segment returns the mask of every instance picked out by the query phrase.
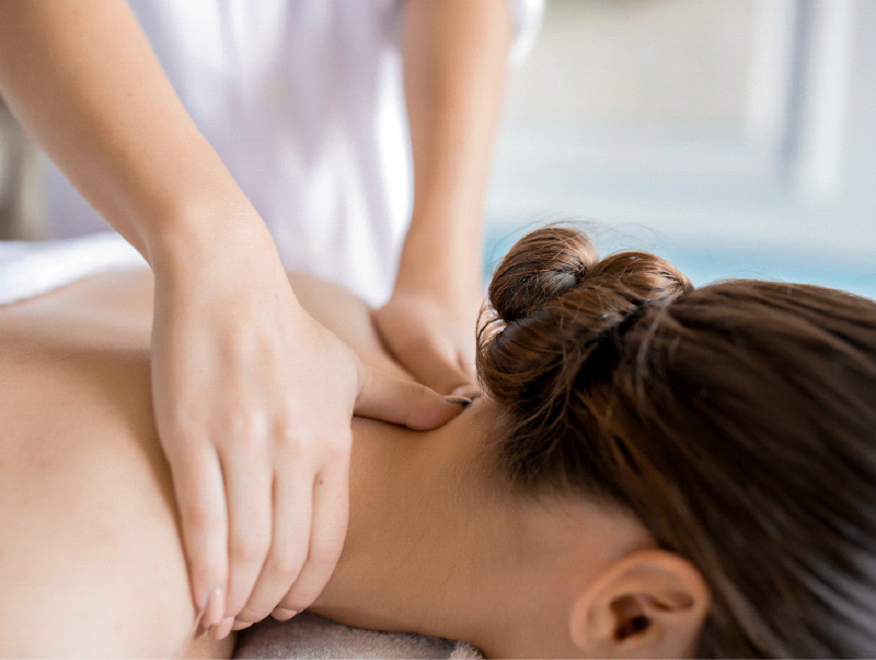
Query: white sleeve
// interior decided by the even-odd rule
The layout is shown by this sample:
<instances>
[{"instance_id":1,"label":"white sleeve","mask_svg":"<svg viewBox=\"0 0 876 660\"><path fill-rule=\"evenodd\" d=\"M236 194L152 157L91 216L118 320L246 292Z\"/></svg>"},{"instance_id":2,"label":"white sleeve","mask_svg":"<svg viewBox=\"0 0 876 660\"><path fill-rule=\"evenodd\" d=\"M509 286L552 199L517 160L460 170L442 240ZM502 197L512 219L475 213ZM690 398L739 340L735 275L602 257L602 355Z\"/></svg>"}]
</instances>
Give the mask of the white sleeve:
<instances>
[{"instance_id":1,"label":"white sleeve","mask_svg":"<svg viewBox=\"0 0 876 660\"><path fill-rule=\"evenodd\" d=\"M525 59L535 43L541 24L545 4L545 0L507 0L512 19L512 44L509 52L508 61L513 66L519 66Z\"/></svg>"}]
</instances>

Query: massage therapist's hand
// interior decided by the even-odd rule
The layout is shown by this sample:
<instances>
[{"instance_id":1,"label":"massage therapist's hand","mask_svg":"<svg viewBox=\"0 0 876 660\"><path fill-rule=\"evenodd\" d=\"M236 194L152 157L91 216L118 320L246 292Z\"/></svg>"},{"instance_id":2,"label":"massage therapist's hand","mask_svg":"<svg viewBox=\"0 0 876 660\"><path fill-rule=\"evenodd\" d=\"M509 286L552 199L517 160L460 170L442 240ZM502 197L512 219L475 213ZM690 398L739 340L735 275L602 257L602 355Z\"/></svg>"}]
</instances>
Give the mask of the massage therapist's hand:
<instances>
[{"instance_id":1,"label":"massage therapist's hand","mask_svg":"<svg viewBox=\"0 0 876 660\"><path fill-rule=\"evenodd\" d=\"M299 307L267 231L244 232L231 227L220 240L210 239L202 252L191 239L183 254L156 262L155 310L152 371L155 412L161 443L172 469L195 604L204 611L201 623L217 638L226 636L237 618L239 627L264 618L278 607L300 611L312 603L330 578L344 544L348 513L348 478L351 438L350 420L354 412L418 428L432 428L446 422L461 410L422 386L390 379L362 365L349 348ZM278 609L278 619L291 615Z\"/></svg>"},{"instance_id":2,"label":"massage therapist's hand","mask_svg":"<svg viewBox=\"0 0 876 660\"><path fill-rule=\"evenodd\" d=\"M389 302L375 313L377 327L385 343L397 360L419 381L443 394L453 394L474 397L479 394L475 372L475 324L481 300L476 287L470 287L469 295L444 296L418 287L398 287Z\"/></svg>"}]
</instances>

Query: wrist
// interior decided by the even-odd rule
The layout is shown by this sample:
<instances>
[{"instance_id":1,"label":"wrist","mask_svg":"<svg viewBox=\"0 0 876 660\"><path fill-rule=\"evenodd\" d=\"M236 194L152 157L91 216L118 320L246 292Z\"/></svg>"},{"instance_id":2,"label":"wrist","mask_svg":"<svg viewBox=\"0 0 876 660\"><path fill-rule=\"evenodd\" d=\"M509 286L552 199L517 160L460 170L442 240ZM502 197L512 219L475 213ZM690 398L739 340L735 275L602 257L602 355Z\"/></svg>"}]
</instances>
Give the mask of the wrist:
<instances>
[{"instance_id":1,"label":"wrist","mask_svg":"<svg viewBox=\"0 0 876 660\"><path fill-rule=\"evenodd\" d=\"M480 222L476 219L468 223L428 221L421 217L419 222L412 222L403 247L396 283L396 290L414 290L438 293L445 297L457 295L475 289L479 294L482 287L482 242Z\"/></svg>"},{"instance_id":2,"label":"wrist","mask_svg":"<svg viewBox=\"0 0 876 660\"><path fill-rule=\"evenodd\" d=\"M279 264L279 257L272 239L264 223L249 201L241 194L220 197L216 195L193 197L176 204L164 213L157 222L143 224L153 229L146 241L147 258L157 278L177 278L195 272L211 271L217 268L234 269L239 262L256 261Z\"/></svg>"}]
</instances>

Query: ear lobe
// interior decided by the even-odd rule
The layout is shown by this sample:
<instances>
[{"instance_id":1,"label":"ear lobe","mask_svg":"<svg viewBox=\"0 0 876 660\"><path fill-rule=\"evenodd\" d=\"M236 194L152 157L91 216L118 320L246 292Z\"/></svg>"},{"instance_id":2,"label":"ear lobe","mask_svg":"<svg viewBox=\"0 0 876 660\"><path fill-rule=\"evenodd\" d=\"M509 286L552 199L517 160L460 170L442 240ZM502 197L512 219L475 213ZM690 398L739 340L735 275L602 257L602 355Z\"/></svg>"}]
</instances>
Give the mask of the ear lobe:
<instances>
[{"instance_id":1,"label":"ear lobe","mask_svg":"<svg viewBox=\"0 0 876 660\"><path fill-rule=\"evenodd\" d=\"M572 640L586 655L600 657L684 657L694 648L711 603L711 593L700 572L687 560L674 553L658 549L648 549L633 553L609 566L576 598L569 614L569 629Z\"/></svg>"}]
</instances>

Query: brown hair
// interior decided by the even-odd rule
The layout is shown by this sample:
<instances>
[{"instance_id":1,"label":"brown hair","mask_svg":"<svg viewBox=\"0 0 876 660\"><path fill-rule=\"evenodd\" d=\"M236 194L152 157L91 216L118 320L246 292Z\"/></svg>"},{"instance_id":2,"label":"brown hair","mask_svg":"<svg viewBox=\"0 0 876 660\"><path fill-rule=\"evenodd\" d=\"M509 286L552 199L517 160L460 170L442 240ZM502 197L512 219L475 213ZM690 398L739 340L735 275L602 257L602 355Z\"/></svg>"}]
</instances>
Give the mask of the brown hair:
<instances>
[{"instance_id":1,"label":"brown hair","mask_svg":"<svg viewBox=\"0 0 876 660\"><path fill-rule=\"evenodd\" d=\"M483 390L503 409L497 465L515 489L524 494L576 492L625 507L636 515L660 546L688 558L701 570L713 593L712 609L701 634L697 655L732 657L876 656L876 302L817 286L739 280L721 282L695 290L684 276L661 258L642 252L618 253L600 261L587 237L571 229L548 227L529 234L511 249L494 276L478 330L478 368Z\"/></svg>"}]
</instances>

